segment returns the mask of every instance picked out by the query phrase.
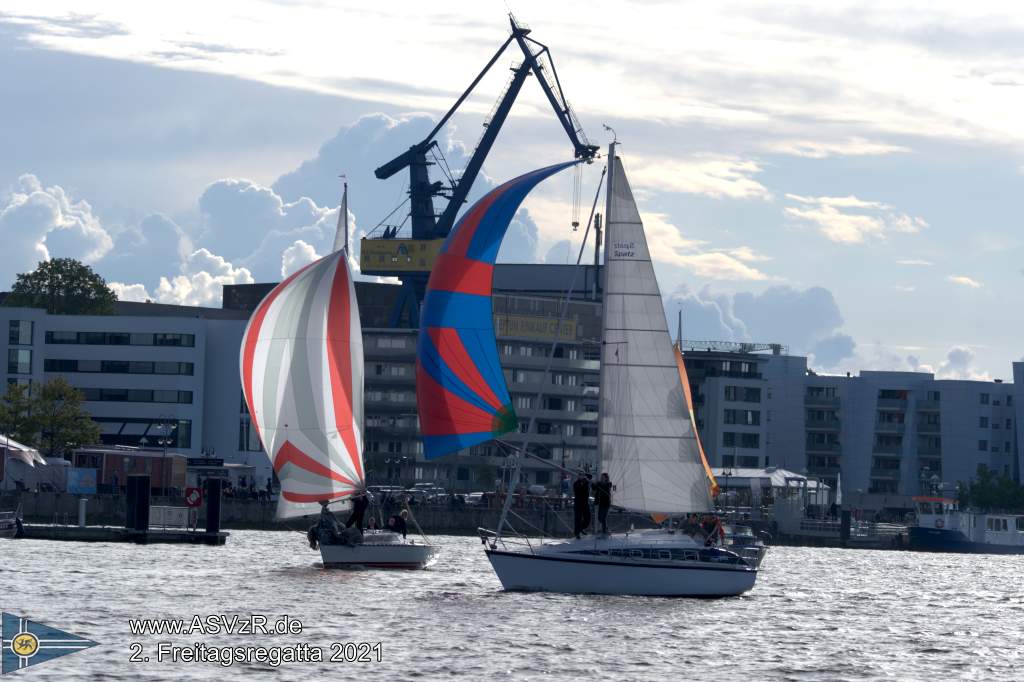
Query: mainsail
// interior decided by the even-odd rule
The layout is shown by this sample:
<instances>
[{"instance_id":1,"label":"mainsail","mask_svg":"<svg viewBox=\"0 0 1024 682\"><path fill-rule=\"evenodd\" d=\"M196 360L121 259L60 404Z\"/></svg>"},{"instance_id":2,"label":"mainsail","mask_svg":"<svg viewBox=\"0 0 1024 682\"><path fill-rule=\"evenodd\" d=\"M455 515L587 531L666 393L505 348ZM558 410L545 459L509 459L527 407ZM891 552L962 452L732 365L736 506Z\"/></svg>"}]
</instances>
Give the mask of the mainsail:
<instances>
[{"instance_id":1,"label":"mainsail","mask_svg":"<svg viewBox=\"0 0 1024 682\"><path fill-rule=\"evenodd\" d=\"M665 514L709 511L711 502L707 476L702 465L698 438L686 404L684 391L643 226L620 160L613 151L609 157L602 335L603 341L600 385L599 444L602 466L616 486L615 504L634 511Z\"/></svg>"},{"instance_id":2,"label":"mainsail","mask_svg":"<svg viewBox=\"0 0 1024 682\"><path fill-rule=\"evenodd\" d=\"M244 397L255 426L282 486L276 516L284 519L318 512L320 500L347 506L352 493L365 484L362 456L363 394L363 356L361 326L347 251L342 249L302 268L275 287L254 311L244 335L241 350L241 374Z\"/></svg>"},{"instance_id":3,"label":"mainsail","mask_svg":"<svg viewBox=\"0 0 1024 682\"><path fill-rule=\"evenodd\" d=\"M447 237L430 277L421 313L421 324L417 347L416 379L417 403L426 459L440 457L489 440L515 429L518 423L499 362L493 323L491 299L493 269L502 240L520 204L531 189L544 179L579 162L573 161L543 168L515 178L494 189L469 208Z\"/></svg>"}]
</instances>

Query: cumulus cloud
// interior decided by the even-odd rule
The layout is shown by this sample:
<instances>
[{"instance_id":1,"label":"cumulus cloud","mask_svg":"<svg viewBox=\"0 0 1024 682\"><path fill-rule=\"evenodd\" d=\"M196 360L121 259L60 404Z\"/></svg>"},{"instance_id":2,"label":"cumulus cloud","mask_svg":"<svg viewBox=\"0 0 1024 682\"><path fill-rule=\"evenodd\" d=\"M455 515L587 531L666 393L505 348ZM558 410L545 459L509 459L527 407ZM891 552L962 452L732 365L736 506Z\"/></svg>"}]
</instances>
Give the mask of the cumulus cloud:
<instances>
[{"instance_id":1,"label":"cumulus cloud","mask_svg":"<svg viewBox=\"0 0 1024 682\"><path fill-rule=\"evenodd\" d=\"M317 260L321 257L311 245L301 240L297 240L282 253L280 274L282 278L286 278L304 266Z\"/></svg>"},{"instance_id":2,"label":"cumulus cloud","mask_svg":"<svg viewBox=\"0 0 1024 682\"><path fill-rule=\"evenodd\" d=\"M629 172L631 184L638 188L704 195L716 198L769 200L772 196L766 187L752 177L762 170L756 162L729 156L701 155L689 159L679 160L644 158L634 159Z\"/></svg>"},{"instance_id":3,"label":"cumulus cloud","mask_svg":"<svg viewBox=\"0 0 1024 682\"><path fill-rule=\"evenodd\" d=\"M962 275L951 275L947 277L947 281L962 286L975 289L983 287L982 283L968 276Z\"/></svg>"},{"instance_id":4,"label":"cumulus cloud","mask_svg":"<svg viewBox=\"0 0 1024 682\"><path fill-rule=\"evenodd\" d=\"M97 262L95 267L109 279L125 282L132 281L141 283L151 288L156 286L160 275L170 269L177 270L182 262L193 250L191 241L181 226L164 214L151 214L136 225L124 229L115 236L113 249ZM153 267L154 260L158 260L163 267L159 270Z\"/></svg>"},{"instance_id":5,"label":"cumulus cloud","mask_svg":"<svg viewBox=\"0 0 1024 682\"><path fill-rule=\"evenodd\" d=\"M935 373L938 378L947 379L991 380L991 376L987 372L983 372L974 367L975 353L970 348L963 346L953 346L947 353L946 357L937 368Z\"/></svg>"},{"instance_id":6,"label":"cumulus cloud","mask_svg":"<svg viewBox=\"0 0 1024 682\"><path fill-rule=\"evenodd\" d=\"M539 233L538 226L526 209L520 208L513 219L503 240L498 255L497 261L505 263L531 263L537 261L537 249L539 241Z\"/></svg>"},{"instance_id":7,"label":"cumulus cloud","mask_svg":"<svg viewBox=\"0 0 1024 682\"><path fill-rule=\"evenodd\" d=\"M693 340L720 340L742 342L780 343L789 346L791 353L808 355L812 366L828 368L853 355L856 346L852 338L841 331L844 320L830 291L819 286L802 290L779 284L759 293L743 292L733 294L717 293L706 287L698 292L683 287L666 299L665 308L670 320L675 319L676 311L683 310L683 333L685 338Z\"/></svg>"},{"instance_id":8,"label":"cumulus cloud","mask_svg":"<svg viewBox=\"0 0 1024 682\"><path fill-rule=\"evenodd\" d=\"M243 267L236 268L228 261L204 248L200 248L188 256L182 266L182 273L171 278L161 277L154 296L158 302L182 305L205 306L217 306L222 298L222 287L226 284L242 284L255 283L249 270Z\"/></svg>"},{"instance_id":9,"label":"cumulus cloud","mask_svg":"<svg viewBox=\"0 0 1024 682\"><path fill-rule=\"evenodd\" d=\"M883 239L890 233L915 233L929 226L923 219L895 211L892 207L884 203L863 200L854 196L838 197L814 197L786 194L786 198L799 205L784 207L785 215L813 225L828 239L835 242L849 244L862 243L870 238Z\"/></svg>"},{"instance_id":10,"label":"cumulus cloud","mask_svg":"<svg viewBox=\"0 0 1024 682\"><path fill-rule=\"evenodd\" d=\"M122 301L141 302L145 302L152 299L142 283L128 284L120 282L109 282L108 286L115 294L118 300Z\"/></svg>"},{"instance_id":11,"label":"cumulus cloud","mask_svg":"<svg viewBox=\"0 0 1024 682\"><path fill-rule=\"evenodd\" d=\"M575 263L575 258L572 253L572 244L567 240L560 240L550 247L543 261L547 264L558 264Z\"/></svg>"},{"instance_id":12,"label":"cumulus cloud","mask_svg":"<svg viewBox=\"0 0 1024 682\"><path fill-rule=\"evenodd\" d=\"M61 186L44 187L36 175L26 174L20 177L14 191L0 202L0 239L4 247L0 251L0 268L6 279L2 286L9 286L17 273L31 271L40 261L55 257L71 257L90 264L94 263L111 250L114 240L93 213L91 205L84 200L74 201Z\"/></svg>"}]
</instances>

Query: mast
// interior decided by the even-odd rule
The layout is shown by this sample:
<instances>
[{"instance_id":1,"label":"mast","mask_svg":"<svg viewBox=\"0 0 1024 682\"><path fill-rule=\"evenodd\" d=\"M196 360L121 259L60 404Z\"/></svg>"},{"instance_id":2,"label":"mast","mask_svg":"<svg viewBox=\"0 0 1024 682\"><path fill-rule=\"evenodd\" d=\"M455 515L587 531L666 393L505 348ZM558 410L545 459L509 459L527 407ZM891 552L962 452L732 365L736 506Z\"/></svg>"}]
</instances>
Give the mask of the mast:
<instances>
[{"instance_id":1,"label":"mast","mask_svg":"<svg viewBox=\"0 0 1024 682\"><path fill-rule=\"evenodd\" d=\"M347 254L349 250L348 224L347 191L347 180L343 184L343 193L339 209L339 214L335 238L334 241L332 251L337 251L343 247ZM345 174L339 177L345 178Z\"/></svg>"}]
</instances>

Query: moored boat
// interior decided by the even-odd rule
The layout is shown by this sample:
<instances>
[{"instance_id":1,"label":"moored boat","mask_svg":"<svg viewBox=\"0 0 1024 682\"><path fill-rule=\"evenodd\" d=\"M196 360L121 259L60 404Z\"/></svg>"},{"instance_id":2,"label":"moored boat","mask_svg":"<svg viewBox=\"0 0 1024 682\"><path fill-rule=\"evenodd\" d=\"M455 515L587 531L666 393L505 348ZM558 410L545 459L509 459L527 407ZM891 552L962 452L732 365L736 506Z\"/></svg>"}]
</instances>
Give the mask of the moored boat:
<instances>
[{"instance_id":1,"label":"moored boat","mask_svg":"<svg viewBox=\"0 0 1024 682\"><path fill-rule=\"evenodd\" d=\"M946 498L921 496L914 498L917 522L908 529L909 547L914 550L944 552L990 554L1024 554L1024 515L961 511L956 500Z\"/></svg>"}]
</instances>

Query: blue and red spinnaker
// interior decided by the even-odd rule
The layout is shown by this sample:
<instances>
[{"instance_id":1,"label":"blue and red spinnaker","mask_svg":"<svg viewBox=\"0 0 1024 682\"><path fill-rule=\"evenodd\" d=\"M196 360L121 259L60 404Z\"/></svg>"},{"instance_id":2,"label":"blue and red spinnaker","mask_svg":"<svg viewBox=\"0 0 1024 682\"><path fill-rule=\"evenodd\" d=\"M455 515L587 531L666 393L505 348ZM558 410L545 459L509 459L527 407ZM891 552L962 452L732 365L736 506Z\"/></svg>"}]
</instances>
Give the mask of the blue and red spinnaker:
<instances>
[{"instance_id":1,"label":"blue and red spinnaker","mask_svg":"<svg viewBox=\"0 0 1024 682\"><path fill-rule=\"evenodd\" d=\"M493 268L503 239L511 221L526 195L542 180L580 162L572 161L536 170L509 181L491 191L472 206L457 223L445 241L429 280L422 310L417 349L416 380L418 411L426 458L436 458L479 444L516 429L518 424L498 358L491 303Z\"/></svg>"}]
</instances>

